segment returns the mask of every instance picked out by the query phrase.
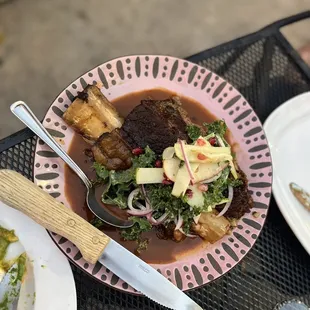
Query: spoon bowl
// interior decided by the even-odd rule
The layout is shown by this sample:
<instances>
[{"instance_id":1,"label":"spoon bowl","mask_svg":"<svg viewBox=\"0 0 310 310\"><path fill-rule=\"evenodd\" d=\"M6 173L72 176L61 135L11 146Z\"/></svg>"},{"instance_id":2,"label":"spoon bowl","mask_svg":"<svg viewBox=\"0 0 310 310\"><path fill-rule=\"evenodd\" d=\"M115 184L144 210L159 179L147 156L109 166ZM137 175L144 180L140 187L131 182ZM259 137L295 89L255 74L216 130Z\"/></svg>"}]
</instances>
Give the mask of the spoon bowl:
<instances>
[{"instance_id":1,"label":"spoon bowl","mask_svg":"<svg viewBox=\"0 0 310 310\"><path fill-rule=\"evenodd\" d=\"M13 103L10 108L13 114L20 120L30 129L54 151L79 177L87 188L87 194L86 201L88 207L94 215L107 224L117 227L122 228L127 228L132 226L133 222L128 220L124 220L117 217L108 212L105 208L102 202L97 199L99 191L103 192L105 185L95 186L93 184L82 170L60 146L56 141L50 134L43 126L31 110L27 104L22 101L18 101Z\"/></svg>"}]
</instances>

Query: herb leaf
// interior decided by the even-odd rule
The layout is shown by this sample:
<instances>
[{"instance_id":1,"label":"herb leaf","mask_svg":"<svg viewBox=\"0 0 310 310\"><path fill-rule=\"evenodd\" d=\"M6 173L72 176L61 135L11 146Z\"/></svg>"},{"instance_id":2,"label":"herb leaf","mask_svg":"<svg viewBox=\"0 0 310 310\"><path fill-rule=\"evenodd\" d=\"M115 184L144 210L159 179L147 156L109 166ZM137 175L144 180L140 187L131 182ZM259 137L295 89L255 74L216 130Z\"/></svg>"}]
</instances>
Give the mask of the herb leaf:
<instances>
[{"instance_id":1,"label":"herb leaf","mask_svg":"<svg viewBox=\"0 0 310 310\"><path fill-rule=\"evenodd\" d=\"M242 180L239 179L235 180L236 179L231 179L228 177L230 173L230 169L231 168L227 167L223 170L221 177L219 178L215 181L209 184L209 186L208 191L203 194L204 196L205 207L209 207L210 206L214 207L215 205L220 204L227 199L227 194L228 186L237 187L243 184Z\"/></svg>"},{"instance_id":2,"label":"herb leaf","mask_svg":"<svg viewBox=\"0 0 310 310\"><path fill-rule=\"evenodd\" d=\"M228 179L228 185L234 187L238 187L242 185L243 185L243 181L240 179Z\"/></svg>"},{"instance_id":3,"label":"herb leaf","mask_svg":"<svg viewBox=\"0 0 310 310\"><path fill-rule=\"evenodd\" d=\"M138 217L131 217L128 219L134 222L134 224L132 227L124 229L121 230L121 236L126 240L138 240L142 232L146 232L151 230L152 229L152 225L149 223L147 219Z\"/></svg>"},{"instance_id":4,"label":"herb leaf","mask_svg":"<svg viewBox=\"0 0 310 310\"><path fill-rule=\"evenodd\" d=\"M189 137L192 141L196 141L199 137L200 136L202 135L201 130L198 126L194 125L187 125L186 130Z\"/></svg>"},{"instance_id":5,"label":"herb leaf","mask_svg":"<svg viewBox=\"0 0 310 310\"><path fill-rule=\"evenodd\" d=\"M102 220L97 217L94 217L90 222L94 227L98 228L98 229L102 227L104 223L103 222Z\"/></svg>"},{"instance_id":6,"label":"herb leaf","mask_svg":"<svg viewBox=\"0 0 310 310\"><path fill-rule=\"evenodd\" d=\"M156 155L151 149L149 146L146 146L144 150L144 153L138 156L134 157L133 157L132 161L133 163L133 167L138 168L145 168L154 167L154 163L156 159Z\"/></svg>"},{"instance_id":7,"label":"herb leaf","mask_svg":"<svg viewBox=\"0 0 310 310\"><path fill-rule=\"evenodd\" d=\"M206 123L202 124L206 127L207 131L207 133L208 135L212 133L219 135L223 139L227 130L227 126L224 120L217 120L211 123Z\"/></svg>"},{"instance_id":8,"label":"herb leaf","mask_svg":"<svg viewBox=\"0 0 310 310\"><path fill-rule=\"evenodd\" d=\"M100 179L100 181L105 181L109 176L109 170L108 170L102 165L96 162L93 165L94 170L95 168L96 174L98 179Z\"/></svg>"},{"instance_id":9,"label":"herb leaf","mask_svg":"<svg viewBox=\"0 0 310 310\"><path fill-rule=\"evenodd\" d=\"M217 179L217 180L209 184L208 191L203 194L204 196L205 207L213 207L218 204L219 204L224 201L223 200L227 199L224 194L223 192L228 188L227 180L230 172L229 168L228 167L223 170L221 177Z\"/></svg>"},{"instance_id":10,"label":"herb leaf","mask_svg":"<svg viewBox=\"0 0 310 310\"><path fill-rule=\"evenodd\" d=\"M135 179L136 169L140 167L143 168L149 167L153 167L156 159L156 155L148 146L144 149L144 153L138 156L132 158L132 164L131 168L122 171L108 170L102 165L95 162L93 166L96 172L97 176L97 181L101 183L107 183L104 191L102 194L102 203L117 205L121 209L127 209L127 198L130 192L135 185Z\"/></svg>"},{"instance_id":11,"label":"herb leaf","mask_svg":"<svg viewBox=\"0 0 310 310\"><path fill-rule=\"evenodd\" d=\"M189 206L186 202L186 199L180 198L175 197L171 195L171 187L166 185L158 184L150 184L145 186L147 194L153 209L158 215L162 214L166 212L170 220L174 220L175 217L180 213L183 219L183 230L187 233L190 229L190 227L193 222L193 217L200 213L200 208L194 208L191 210Z\"/></svg>"}]
</instances>

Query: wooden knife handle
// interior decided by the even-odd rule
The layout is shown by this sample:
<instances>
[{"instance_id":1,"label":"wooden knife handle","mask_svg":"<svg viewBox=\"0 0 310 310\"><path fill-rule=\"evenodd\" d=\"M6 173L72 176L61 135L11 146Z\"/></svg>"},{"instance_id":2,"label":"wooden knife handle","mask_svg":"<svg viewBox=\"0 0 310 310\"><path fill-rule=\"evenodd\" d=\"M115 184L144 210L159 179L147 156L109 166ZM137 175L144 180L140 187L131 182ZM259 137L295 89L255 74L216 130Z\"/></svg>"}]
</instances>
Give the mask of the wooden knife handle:
<instances>
[{"instance_id":1,"label":"wooden knife handle","mask_svg":"<svg viewBox=\"0 0 310 310\"><path fill-rule=\"evenodd\" d=\"M79 216L42 190L33 183L15 171L7 170L0 170L0 200L13 208L22 212L47 229L60 235L68 239L78 247L85 260L92 264L96 263L110 240L110 238Z\"/></svg>"}]
</instances>

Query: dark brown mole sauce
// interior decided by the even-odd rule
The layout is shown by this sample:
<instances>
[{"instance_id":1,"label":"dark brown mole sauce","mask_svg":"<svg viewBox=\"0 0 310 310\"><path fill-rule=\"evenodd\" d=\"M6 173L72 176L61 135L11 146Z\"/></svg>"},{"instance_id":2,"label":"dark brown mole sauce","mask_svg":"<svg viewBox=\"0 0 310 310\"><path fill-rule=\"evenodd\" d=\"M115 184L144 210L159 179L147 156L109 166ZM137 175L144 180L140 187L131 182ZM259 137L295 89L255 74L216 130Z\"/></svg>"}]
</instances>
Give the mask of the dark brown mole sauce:
<instances>
[{"instance_id":1,"label":"dark brown mole sauce","mask_svg":"<svg viewBox=\"0 0 310 310\"><path fill-rule=\"evenodd\" d=\"M151 231L143 234L143 238L148 238L149 242L147 250L141 252L140 258L149 263L160 264L169 263L174 261L183 256L188 255L206 247L206 245L200 237L193 239L188 238L178 243L171 240L167 240L159 239L156 235L156 230ZM90 211L89 211L85 201L86 195L86 188L75 173L66 165L65 172L65 193L68 200L74 211L85 219L90 220L94 217ZM149 97L159 100L166 99L171 96L176 95L168 90L159 88L135 92L118 98L112 101L121 116L126 117L133 108L140 103L141 100ZM95 174L92 168L92 162L85 154L85 150L91 147L84 141L81 136L75 134L72 140L69 150L69 154L87 175L91 179L95 179ZM192 99L185 97L179 95L182 103L182 107L187 111L189 116L194 123L201 124L204 122L211 122L216 118L199 103ZM137 247L136 241L125 241L120 238L119 231L113 227L107 227L102 230L113 239L121 244L133 253Z\"/></svg>"}]
</instances>

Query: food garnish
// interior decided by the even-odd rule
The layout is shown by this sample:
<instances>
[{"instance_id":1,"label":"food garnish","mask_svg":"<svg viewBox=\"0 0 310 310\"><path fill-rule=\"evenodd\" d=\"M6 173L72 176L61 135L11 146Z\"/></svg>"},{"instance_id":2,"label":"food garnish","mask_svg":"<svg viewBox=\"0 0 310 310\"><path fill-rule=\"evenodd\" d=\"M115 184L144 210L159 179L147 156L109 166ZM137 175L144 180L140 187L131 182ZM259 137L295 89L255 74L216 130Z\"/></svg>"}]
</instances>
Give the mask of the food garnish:
<instances>
[{"instance_id":1,"label":"food garnish","mask_svg":"<svg viewBox=\"0 0 310 310\"><path fill-rule=\"evenodd\" d=\"M148 147L136 153L132 160L132 167L122 171L108 170L99 163L94 164L98 179L108 185L101 198L104 203L114 204L121 208L125 209L135 223L133 227L121 231L121 236L126 240L136 240L140 251L147 247L147 241L140 236L158 225L167 225L172 222L179 233L191 238L199 236L213 243L227 233L230 227L229 221L223 216L229 210L233 197L234 188L243 184L242 179L234 179L230 163L232 159L231 150L228 143L218 139L216 134L214 133L217 142L213 147L206 137L200 136L190 144L182 140L177 141L174 146L164 149L162 156L158 156ZM197 160L195 154L204 154L208 159ZM221 121L221 125L209 126L209 130L213 128L221 129L225 127ZM211 216L201 216L208 212ZM217 212L219 206L223 207Z\"/></svg>"},{"instance_id":2,"label":"food garnish","mask_svg":"<svg viewBox=\"0 0 310 310\"><path fill-rule=\"evenodd\" d=\"M0 302L0 309L5 309L9 306L12 299L19 295L19 289L17 289L17 281L22 281L26 273L26 253L22 253L23 249L18 247L16 247L14 251L8 251L10 245L19 241L18 237L15 234L14 230L9 230L0 226L0 282L6 274L10 274L10 284L12 287L12 291L6 293Z\"/></svg>"},{"instance_id":3,"label":"food garnish","mask_svg":"<svg viewBox=\"0 0 310 310\"><path fill-rule=\"evenodd\" d=\"M236 163L234 154L227 140L227 126L224 120L219 120L199 126L192 123L178 98L174 97L164 100L142 100L140 105L136 106L123 121L107 103L105 97L96 96L96 107L92 102L91 95L97 90L86 88L87 97L79 96L76 107L93 108L96 117L102 121L100 114L105 106L109 112L104 121L106 126L99 138L94 139L94 135L90 135L95 162L94 166L97 176L96 182L107 184L101 198L103 203L116 206L126 211L130 219L134 222L133 226L120 232L123 239L138 241L138 252L147 249L148 241L145 234L156 227L162 226L174 229L173 237L175 241L180 241L187 237L192 238L200 237L212 243L222 238L231 228L230 222L239 218L252 207L253 202L247 188L247 179ZM71 125L76 111L72 108L65 116L65 120ZM86 140L86 128L78 128ZM100 228L101 221L96 219L93 224ZM78 120L74 126L81 124ZM101 108L98 107L101 99Z\"/></svg>"}]
</instances>

